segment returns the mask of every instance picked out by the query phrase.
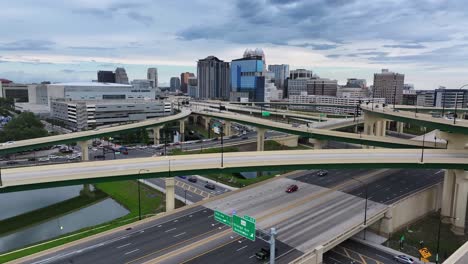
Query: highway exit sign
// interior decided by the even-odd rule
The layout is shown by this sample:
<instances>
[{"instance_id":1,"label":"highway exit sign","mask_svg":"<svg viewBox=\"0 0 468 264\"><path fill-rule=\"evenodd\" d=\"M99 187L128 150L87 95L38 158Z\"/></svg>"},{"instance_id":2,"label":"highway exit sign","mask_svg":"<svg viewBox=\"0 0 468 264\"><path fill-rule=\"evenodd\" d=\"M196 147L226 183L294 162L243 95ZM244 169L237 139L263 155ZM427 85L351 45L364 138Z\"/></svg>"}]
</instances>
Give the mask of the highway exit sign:
<instances>
[{"instance_id":1,"label":"highway exit sign","mask_svg":"<svg viewBox=\"0 0 468 264\"><path fill-rule=\"evenodd\" d=\"M214 216L215 220L224 224L228 226L232 226L232 220L231 216L228 215L222 212L215 210L214 212Z\"/></svg>"},{"instance_id":2,"label":"highway exit sign","mask_svg":"<svg viewBox=\"0 0 468 264\"><path fill-rule=\"evenodd\" d=\"M270 116L270 112L266 111L262 111L262 116L264 117L266 117Z\"/></svg>"},{"instance_id":3,"label":"highway exit sign","mask_svg":"<svg viewBox=\"0 0 468 264\"><path fill-rule=\"evenodd\" d=\"M256 224L255 223L248 220L240 217L236 215L233 215L232 222L232 228L234 232L250 240L255 241L256 228Z\"/></svg>"}]
</instances>

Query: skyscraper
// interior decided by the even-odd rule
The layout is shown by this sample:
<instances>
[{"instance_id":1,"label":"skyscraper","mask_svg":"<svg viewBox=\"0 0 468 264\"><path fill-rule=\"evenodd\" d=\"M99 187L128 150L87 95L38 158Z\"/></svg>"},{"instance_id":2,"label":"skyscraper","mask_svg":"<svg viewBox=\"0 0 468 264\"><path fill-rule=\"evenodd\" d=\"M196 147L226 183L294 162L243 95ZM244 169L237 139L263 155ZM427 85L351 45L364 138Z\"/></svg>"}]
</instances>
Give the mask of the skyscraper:
<instances>
[{"instance_id":1,"label":"skyscraper","mask_svg":"<svg viewBox=\"0 0 468 264\"><path fill-rule=\"evenodd\" d=\"M170 91L175 92L176 90L180 90L180 81L179 77L171 77L170 82Z\"/></svg>"},{"instance_id":2,"label":"skyscraper","mask_svg":"<svg viewBox=\"0 0 468 264\"><path fill-rule=\"evenodd\" d=\"M98 79L98 82L111 83L115 83L115 76L114 72L110 71L98 71L97 75Z\"/></svg>"},{"instance_id":3,"label":"skyscraper","mask_svg":"<svg viewBox=\"0 0 468 264\"><path fill-rule=\"evenodd\" d=\"M186 73L181 73L180 80L180 88L183 93L187 93L188 81L189 77L193 77L195 76L194 74L189 72L184 72Z\"/></svg>"},{"instance_id":4,"label":"skyscraper","mask_svg":"<svg viewBox=\"0 0 468 264\"><path fill-rule=\"evenodd\" d=\"M129 80L126 72L124 68L118 67L115 71L115 81L116 83L125 84L129 84Z\"/></svg>"},{"instance_id":5,"label":"skyscraper","mask_svg":"<svg viewBox=\"0 0 468 264\"><path fill-rule=\"evenodd\" d=\"M147 79L151 81L153 89L158 87L158 75L157 68L148 68L147 75Z\"/></svg>"},{"instance_id":6,"label":"skyscraper","mask_svg":"<svg viewBox=\"0 0 468 264\"><path fill-rule=\"evenodd\" d=\"M290 72L289 69L289 65L285 64L280 64L282 65L270 65L268 66L268 70L274 73L274 82L277 88L278 89L282 90L284 92L285 85L285 81L287 77L289 77Z\"/></svg>"},{"instance_id":7,"label":"skyscraper","mask_svg":"<svg viewBox=\"0 0 468 264\"><path fill-rule=\"evenodd\" d=\"M241 98L248 98L249 101L254 101L263 102L265 97L264 95L265 91L264 61L262 56L250 56L246 57L244 53L244 58L233 60L231 63L231 93L230 100L235 101L244 100Z\"/></svg>"},{"instance_id":8,"label":"skyscraper","mask_svg":"<svg viewBox=\"0 0 468 264\"><path fill-rule=\"evenodd\" d=\"M382 69L382 73L374 73L374 80L373 97L378 98L385 98L387 103L392 104L401 104L403 97L404 74L401 74L388 71L388 69Z\"/></svg>"},{"instance_id":9,"label":"skyscraper","mask_svg":"<svg viewBox=\"0 0 468 264\"><path fill-rule=\"evenodd\" d=\"M291 70L290 73L290 79L307 78L312 78L313 76L313 72L311 70L301 69L297 69L295 70Z\"/></svg>"},{"instance_id":10,"label":"skyscraper","mask_svg":"<svg viewBox=\"0 0 468 264\"><path fill-rule=\"evenodd\" d=\"M229 63L221 60L214 56L209 56L204 59L200 59L197 63L198 88L199 92L199 97L202 99L228 99L230 94L230 86L229 82L230 78L230 67Z\"/></svg>"}]
</instances>

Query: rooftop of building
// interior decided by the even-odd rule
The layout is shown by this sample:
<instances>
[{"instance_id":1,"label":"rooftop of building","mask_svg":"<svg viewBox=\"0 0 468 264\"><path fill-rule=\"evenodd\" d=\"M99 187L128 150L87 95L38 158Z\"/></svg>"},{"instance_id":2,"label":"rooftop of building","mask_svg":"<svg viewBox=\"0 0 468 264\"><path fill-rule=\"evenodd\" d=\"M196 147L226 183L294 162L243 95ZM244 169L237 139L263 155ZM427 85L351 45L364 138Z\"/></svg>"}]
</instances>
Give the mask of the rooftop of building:
<instances>
[{"instance_id":1,"label":"rooftop of building","mask_svg":"<svg viewBox=\"0 0 468 264\"><path fill-rule=\"evenodd\" d=\"M7 79L1 78L0 79L0 83L4 84L11 83L12 83L12 81Z\"/></svg>"},{"instance_id":2,"label":"rooftop of building","mask_svg":"<svg viewBox=\"0 0 468 264\"><path fill-rule=\"evenodd\" d=\"M52 101L62 102L69 103L76 103L97 104L102 104L100 105L107 104L111 104L109 105L118 104L137 104L158 103L170 103L169 101L153 99L146 98L144 99L124 99L120 100L116 99L102 100L71 100L65 99L59 98L61 99L53 99Z\"/></svg>"},{"instance_id":3,"label":"rooftop of building","mask_svg":"<svg viewBox=\"0 0 468 264\"><path fill-rule=\"evenodd\" d=\"M211 55L209 56L204 59L200 59L199 61L207 61L214 60L219 62L223 62L225 61L221 60L215 56Z\"/></svg>"},{"instance_id":4,"label":"rooftop of building","mask_svg":"<svg viewBox=\"0 0 468 264\"><path fill-rule=\"evenodd\" d=\"M238 59L231 60L234 61L239 61L254 60L262 60L262 57L260 56L249 56L251 57L246 57Z\"/></svg>"},{"instance_id":5,"label":"rooftop of building","mask_svg":"<svg viewBox=\"0 0 468 264\"><path fill-rule=\"evenodd\" d=\"M55 83L50 85L55 86L81 86L86 87L84 86L97 87L132 87L132 85L126 84L114 83L94 82L69 82L67 83Z\"/></svg>"}]
</instances>

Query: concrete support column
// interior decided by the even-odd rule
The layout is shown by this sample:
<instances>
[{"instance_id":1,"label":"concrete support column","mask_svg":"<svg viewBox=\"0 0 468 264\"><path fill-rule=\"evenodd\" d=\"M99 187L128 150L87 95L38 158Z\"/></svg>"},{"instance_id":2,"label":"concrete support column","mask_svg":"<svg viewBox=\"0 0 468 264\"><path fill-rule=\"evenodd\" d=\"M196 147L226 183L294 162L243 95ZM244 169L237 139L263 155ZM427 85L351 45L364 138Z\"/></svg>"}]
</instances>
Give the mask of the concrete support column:
<instances>
[{"instance_id":1,"label":"concrete support column","mask_svg":"<svg viewBox=\"0 0 468 264\"><path fill-rule=\"evenodd\" d=\"M403 133L404 129L404 123L402 122L397 122L396 127L397 125L397 132L399 133Z\"/></svg>"},{"instance_id":2,"label":"concrete support column","mask_svg":"<svg viewBox=\"0 0 468 264\"><path fill-rule=\"evenodd\" d=\"M169 212L174 210L175 208L175 183L174 178L170 177L172 178L165 178L165 182L166 198L166 212Z\"/></svg>"},{"instance_id":3,"label":"concrete support column","mask_svg":"<svg viewBox=\"0 0 468 264\"><path fill-rule=\"evenodd\" d=\"M224 134L226 136L231 136L231 121L225 121Z\"/></svg>"},{"instance_id":4,"label":"concrete support column","mask_svg":"<svg viewBox=\"0 0 468 264\"><path fill-rule=\"evenodd\" d=\"M264 151L264 142L265 134L266 130L263 128L257 128L257 151Z\"/></svg>"},{"instance_id":5,"label":"concrete support column","mask_svg":"<svg viewBox=\"0 0 468 264\"><path fill-rule=\"evenodd\" d=\"M310 139L309 138L309 142L313 144L314 146L314 150L323 149L323 148L327 143L327 141L326 140Z\"/></svg>"},{"instance_id":6,"label":"concrete support column","mask_svg":"<svg viewBox=\"0 0 468 264\"><path fill-rule=\"evenodd\" d=\"M316 259L316 263L319 264L323 263L323 256L324 250L323 246L317 246L319 247L315 248Z\"/></svg>"},{"instance_id":7,"label":"concrete support column","mask_svg":"<svg viewBox=\"0 0 468 264\"><path fill-rule=\"evenodd\" d=\"M162 126L158 126L153 128L153 136L154 144L156 145L160 144L160 131L162 128Z\"/></svg>"},{"instance_id":8,"label":"concrete support column","mask_svg":"<svg viewBox=\"0 0 468 264\"><path fill-rule=\"evenodd\" d=\"M185 121L184 119L179 121L180 127L180 141L183 142L185 137L184 135L185 133Z\"/></svg>"},{"instance_id":9,"label":"concrete support column","mask_svg":"<svg viewBox=\"0 0 468 264\"><path fill-rule=\"evenodd\" d=\"M81 157L82 161L88 161L89 159L88 145L88 141L87 140L85 141L78 141L77 144L81 149Z\"/></svg>"},{"instance_id":10,"label":"concrete support column","mask_svg":"<svg viewBox=\"0 0 468 264\"><path fill-rule=\"evenodd\" d=\"M375 124L375 131L374 135L377 136L381 136L382 130L381 132L382 128L382 121L376 121Z\"/></svg>"},{"instance_id":11,"label":"concrete support column","mask_svg":"<svg viewBox=\"0 0 468 264\"><path fill-rule=\"evenodd\" d=\"M381 131L380 136L382 136L382 137L386 136L387 123L390 123L386 121L388 120L383 120L379 122L381 122Z\"/></svg>"},{"instance_id":12,"label":"concrete support column","mask_svg":"<svg viewBox=\"0 0 468 264\"><path fill-rule=\"evenodd\" d=\"M455 171L453 170L445 170L444 180L443 187L442 195L441 214L444 216L448 216L452 217L453 215L452 208L453 210L453 197L455 186ZM446 218L442 219L444 223L450 223L452 219Z\"/></svg>"},{"instance_id":13,"label":"concrete support column","mask_svg":"<svg viewBox=\"0 0 468 264\"><path fill-rule=\"evenodd\" d=\"M208 117L204 117L205 123L205 129L208 130L210 129L209 126L211 120L212 119Z\"/></svg>"},{"instance_id":14,"label":"concrete support column","mask_svg":"<svg viewBox=\"0 0 468 264\"><path fill-rule=\"evenodd\" d=\"M456 217L452 221L452 225L451 229L455 234L460 235L465 235L465 223L467 206L468 194L468 175L466 171L462 170L455 170L456 183L455 188L454 196L453 217Z\"/></svg>"}]
</instances>

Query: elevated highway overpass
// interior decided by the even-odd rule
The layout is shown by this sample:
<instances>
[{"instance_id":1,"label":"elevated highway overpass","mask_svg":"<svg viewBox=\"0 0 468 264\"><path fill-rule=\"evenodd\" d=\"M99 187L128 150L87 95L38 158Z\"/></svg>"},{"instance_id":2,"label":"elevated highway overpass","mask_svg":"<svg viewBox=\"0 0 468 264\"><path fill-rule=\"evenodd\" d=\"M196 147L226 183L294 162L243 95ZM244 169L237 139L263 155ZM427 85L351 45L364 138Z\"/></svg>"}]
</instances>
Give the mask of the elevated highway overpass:
<instances>
[{"instance_id":1,"label":"elevated highway overpass","mask_svg":"<svg viewBox=\"0 0 468 264\"><path fill-rule=\"evenodd\" d=\"M194 110L192 113L204 116L214 118L240 123L259 128L258 140L262 145L262 134L266 130L273 130L305 137L314 138L320 140L330 140L372 146L394 148L423 148L423 141L418 141L380 136L350 133L310 128L304 126L294 127L292 125L280 123L265 119L242 115L238 114L226 113L210 112L201 110ZM436 148L446 148L445 144L437 143ZM434 143L429 146L424 147L434 147Z\"/></svg>"}]
</instances>

